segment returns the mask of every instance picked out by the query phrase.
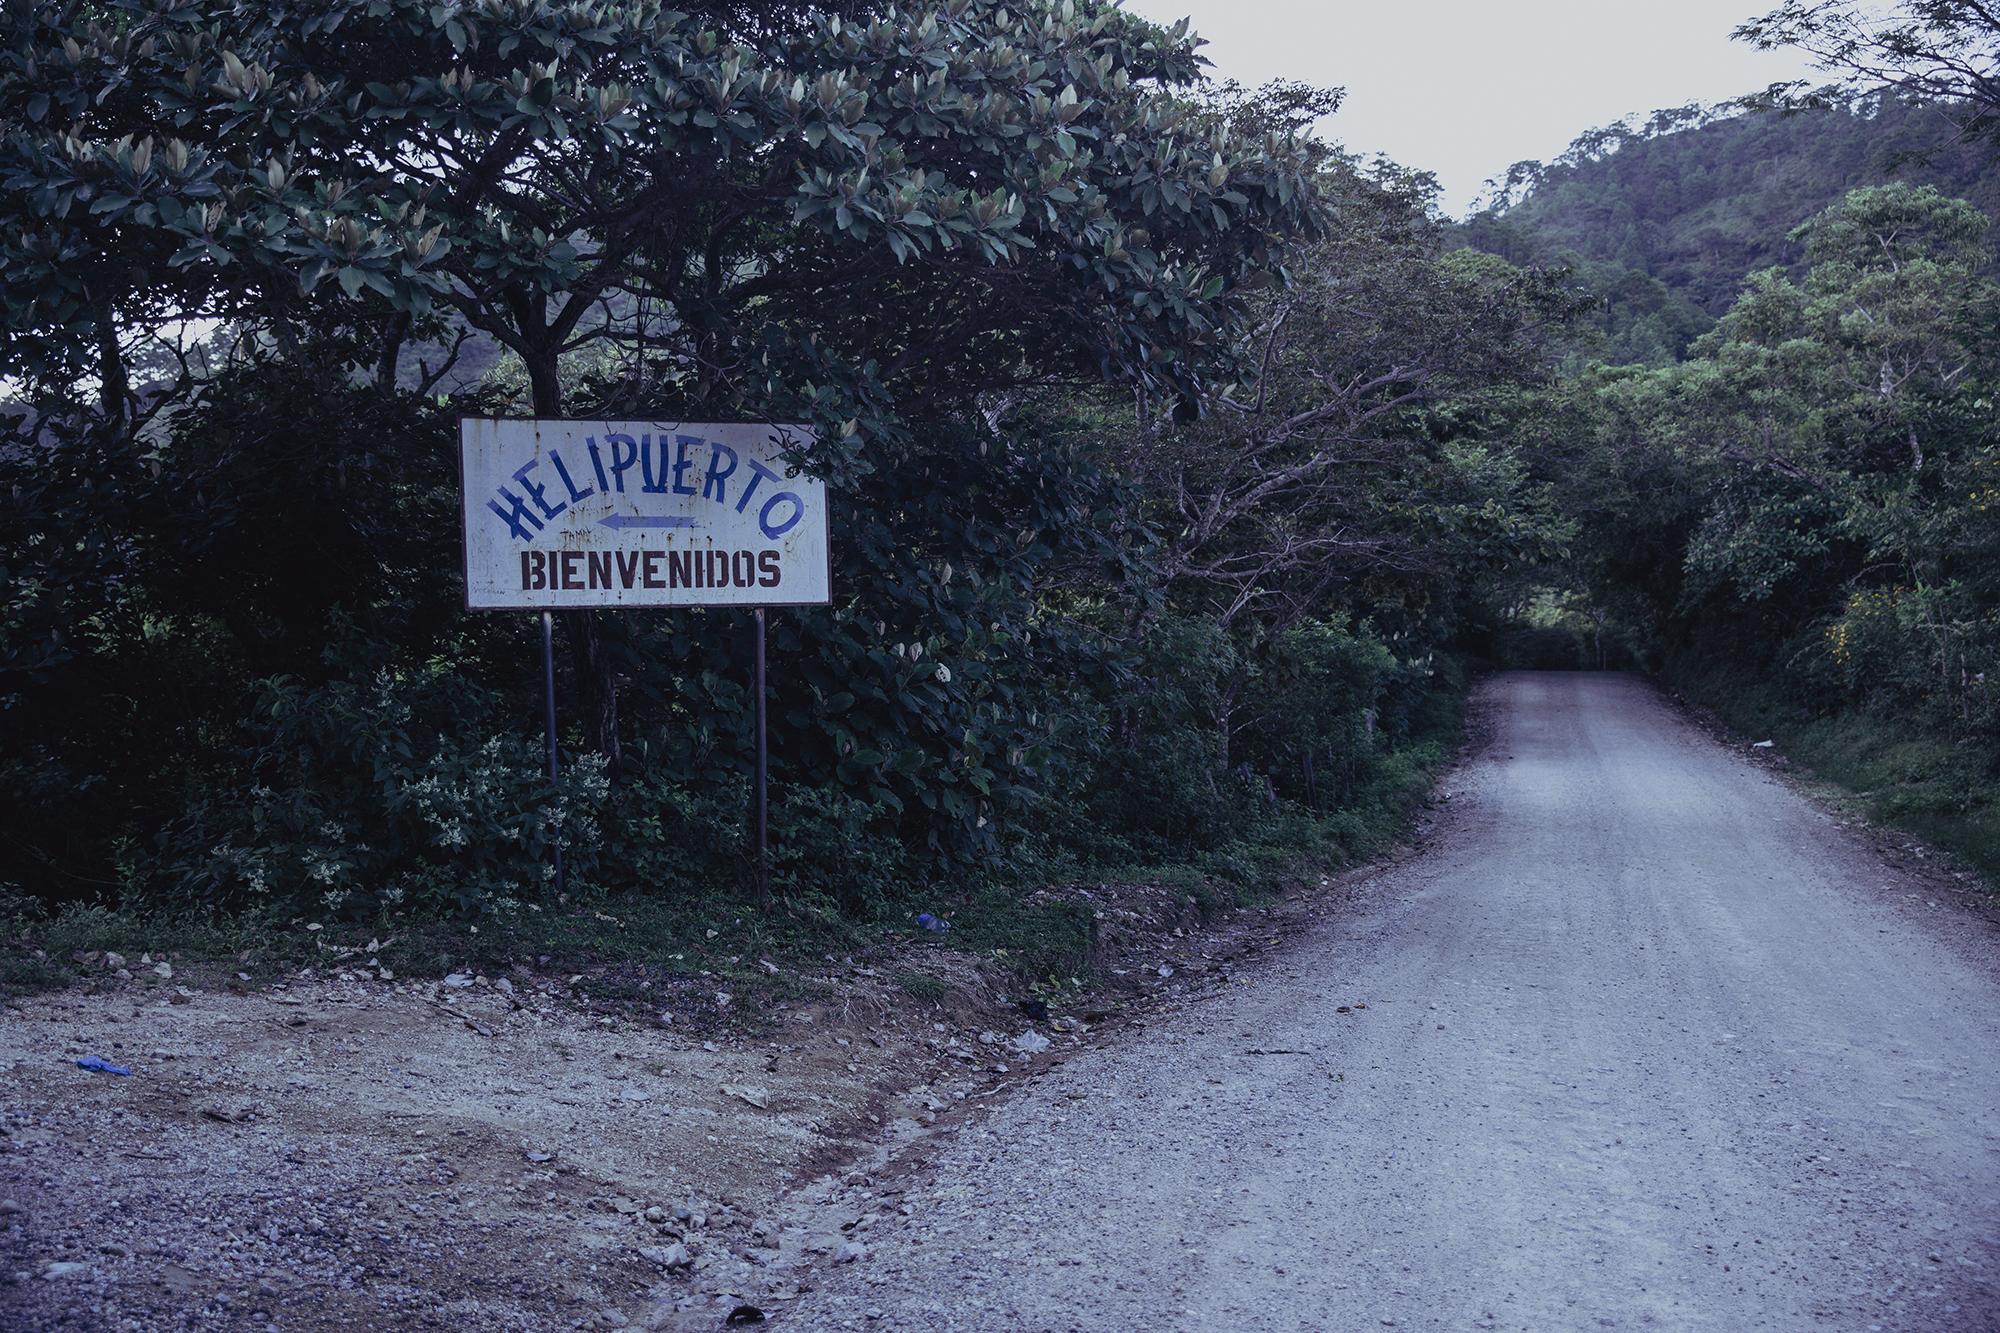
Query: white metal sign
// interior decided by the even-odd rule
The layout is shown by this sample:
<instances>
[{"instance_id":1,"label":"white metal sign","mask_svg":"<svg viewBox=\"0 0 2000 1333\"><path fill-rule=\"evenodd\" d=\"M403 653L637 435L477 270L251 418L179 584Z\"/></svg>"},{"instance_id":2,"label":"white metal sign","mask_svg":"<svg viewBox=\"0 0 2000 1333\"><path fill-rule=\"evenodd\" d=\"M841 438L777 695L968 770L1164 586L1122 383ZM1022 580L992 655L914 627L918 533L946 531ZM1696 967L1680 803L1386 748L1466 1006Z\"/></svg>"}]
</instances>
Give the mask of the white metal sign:
<instances>
[{"instance_id":1,"label":"white metal sign","mask_svg":"<svg viewBox=\"0 0 2000 1333\"><path fill-rule=\"evenodd\" d=\"M825 484L785 463L783 453L810 441L810 428L796 425L463 418L460 425L467 604L471 609L554 609L599 606L767 606L821 604L831 601Z\"/></svg>"}]
</instances>

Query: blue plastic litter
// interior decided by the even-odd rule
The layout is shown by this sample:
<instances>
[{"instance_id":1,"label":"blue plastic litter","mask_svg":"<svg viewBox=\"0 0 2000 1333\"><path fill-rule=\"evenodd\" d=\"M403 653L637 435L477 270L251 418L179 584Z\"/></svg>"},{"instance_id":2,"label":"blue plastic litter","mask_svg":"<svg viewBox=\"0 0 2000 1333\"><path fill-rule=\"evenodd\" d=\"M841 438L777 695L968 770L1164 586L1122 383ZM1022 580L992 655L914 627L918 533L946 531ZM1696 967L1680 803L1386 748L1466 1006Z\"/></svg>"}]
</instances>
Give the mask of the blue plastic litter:
<instances>
[{"instance_id":1,"label":"blue plastic litter","mask_svg":"<svg viewBox=\"0 0 2000 1333\"><path fill-rule=\"evenodd\" d=\"M916 919L918 926L928 931L943 933L951 929L948 922L929 913L919 913Z\"/></svg>"},{"instance_id":2,"label":"blue plastic litter","mask_svg":"<svg viewBox=\"0 0 2000 1333\"><path fill-rule=\"evenodd\" d=\"M129 1076L132 1072L129 1068L109 1063L100 1057L92 1055L77 1059L76 1064L82 1069L122 1076Z\"/></svg>"}]
</instances>

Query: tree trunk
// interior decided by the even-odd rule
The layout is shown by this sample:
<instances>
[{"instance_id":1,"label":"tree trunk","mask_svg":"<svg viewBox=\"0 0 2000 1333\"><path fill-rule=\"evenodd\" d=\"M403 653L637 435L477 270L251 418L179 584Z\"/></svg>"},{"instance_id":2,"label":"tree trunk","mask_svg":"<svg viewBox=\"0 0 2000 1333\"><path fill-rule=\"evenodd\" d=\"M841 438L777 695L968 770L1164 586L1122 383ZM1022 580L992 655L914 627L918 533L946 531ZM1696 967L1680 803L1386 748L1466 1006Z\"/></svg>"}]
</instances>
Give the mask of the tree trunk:
<instances>
[{"instance_id":1,"label":"tree trunk","mask_svg":"<svg viewBox=\"0 0 2000 1333\"><path fill-rule=\"evenodd\" d=\"M408 313L399 312L391 317L384 330L376 368L376 387L383 393L392 393L397 389L401 351L412 327Z\"/></svg>"},{"instance_id":2,"label":"tree trunk","mask_svg":"<svg viewBox=\"0 0 2000 1333\"><path fill-rule=\"evenodd\" d=\"M623 763L619 739L616 672L602 618L592 609L562 613L566 637L580 696L579 703L586 733L595 749L604 758L606 775L616 781ZM551 344L524 358L531 385L534 410L538 417L552 418L560 416L562 407L556 348Z\"/></svg>"},{"instance_id":3,"label":"tree trunk","mask_svg":"<svg viewBox=\"0 0 2000 1333\"><path fill-rule=\"evenodd\" d=\"M122 433L129 422L130 396L129 376L119 341L114 304L106 292L95 299L100 387L100 405L107 434L115 436Z\"/></svg>"}]
</instances>

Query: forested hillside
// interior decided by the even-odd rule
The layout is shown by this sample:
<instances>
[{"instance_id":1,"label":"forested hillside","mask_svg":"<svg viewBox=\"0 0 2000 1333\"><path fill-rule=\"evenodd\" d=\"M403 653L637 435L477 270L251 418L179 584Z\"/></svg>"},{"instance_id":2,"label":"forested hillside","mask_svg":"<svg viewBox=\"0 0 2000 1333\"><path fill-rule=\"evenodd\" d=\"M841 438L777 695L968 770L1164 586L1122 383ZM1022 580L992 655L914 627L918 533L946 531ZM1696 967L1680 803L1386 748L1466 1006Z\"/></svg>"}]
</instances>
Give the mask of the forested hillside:
<instances>
[{"instance_id":1,"label":"forested hillside","mask_svg":"<svg viewBox=\"0 0 2000 1333\"><path fill-rule=\"evenodd\" d=\"M1805 256L1793 229L1855 188L1894 181L1930 185L2000 216L2000 178L1984 145L1962 141L1956 117L1939 107L1877 94L1810 109L1684 109L1590 132L1552 163L1520 163L1509 173L1492 205L1467 220L1461 233L1466 243L1524 266L1566 266L1602 306L1594 322L1605 337L1590 349L1612 361L1662 361L1676 357L1734 303L1748 274L1766 267L1796 268Z\"/></svg>"}]
</instances>

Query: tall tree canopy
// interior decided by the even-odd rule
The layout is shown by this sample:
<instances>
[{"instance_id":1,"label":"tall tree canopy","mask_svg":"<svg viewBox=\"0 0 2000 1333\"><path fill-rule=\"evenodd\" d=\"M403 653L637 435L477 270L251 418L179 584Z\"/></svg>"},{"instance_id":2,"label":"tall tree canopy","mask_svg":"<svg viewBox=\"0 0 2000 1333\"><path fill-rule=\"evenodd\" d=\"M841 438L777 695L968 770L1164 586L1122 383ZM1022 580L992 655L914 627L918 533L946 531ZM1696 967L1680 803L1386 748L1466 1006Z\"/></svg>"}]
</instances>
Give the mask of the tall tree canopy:
<instances>
[{"instance_id":1,"label":"tall tree canopy","mask_svg":"<svg viewBox=\"0 0 2000 1333\"><path fill-rule=\"evenodd\" d=\"M1227 362L1246 284L1281 275L1286 245L1317 228L1306 150L1275 131L1248 136L1181 95L1201 69L1193 39L1094 1L1022 6L970 0L844 16L831 10L683 13L653 3L547 3L543 0L297 0L293 3L123 1L11 8L0 44L0 181L8 205L0 252L9 335L0 370L57 390L94 369L102 419L117 425L135 411L124 331L200 316L261 323L277 333L325 315L333 291L381 383L394 384L407 341L455 324L494 340L520 358L535 411L801 418L823 429L814 467L841 482L875 466L863 448L900 416L962 408L980 391L1052 377L1117 379L1198 396ZM568 617L597 745L615 761L620 749L613 654L596 618ZM594 350L588 394L566 380L563 358Z\"/></svg>"}]
</instances>

